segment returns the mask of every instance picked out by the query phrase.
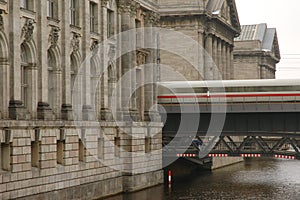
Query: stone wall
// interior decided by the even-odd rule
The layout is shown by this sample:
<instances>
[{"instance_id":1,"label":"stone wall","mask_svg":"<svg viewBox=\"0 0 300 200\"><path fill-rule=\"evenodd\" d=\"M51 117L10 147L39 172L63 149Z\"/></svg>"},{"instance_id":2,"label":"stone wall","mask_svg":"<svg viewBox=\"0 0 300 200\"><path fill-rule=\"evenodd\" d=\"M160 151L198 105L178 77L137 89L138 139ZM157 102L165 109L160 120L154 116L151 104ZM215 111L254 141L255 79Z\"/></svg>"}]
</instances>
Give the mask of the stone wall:
<instances>
[{"instance_id":1,"label":"stone wall","mask_svg":"<svg viewBox=\"0 0 300 200\"><path fill-rule=\"evenodd\" d=\"M100 197L126 191L131 191L162 183L161 132L162 125L156 107L157 90L155 84L143 86L145 82L155 83L157 75L157 55L156 51L146 48L143 44L156 44L154 33L138 33L135 28L156 26L159 19L156 0L135 1L129 0L118 1L114 0L39 1L35 0L29 1L1 0L0 5L0 137L1 142L0 163L0 199L23 198L60 198L64 199ZM131 29L129 41L125 36L116 38L115 35ZM131 70L128 80L117 85L118 81ZM132 47L132 52L122 55L122 51ZM141 88L135 93L137 82ZM151 67L143 68L148 63Z\"/></svg>"},{"instance_id":2,"label":"stone wall","mask_svg":"<svg viewBox=\"0 0 300 200\"><path fill-rule=\"evenodd\" d=\"M133 191L159 184L163 182L161 152L161 123L155 123L149 124L143 123L133 124L130 126L131 132L120 134L119 129L126 129L129 124L123 124L117 127L114 123L102 123L81 122L85 126L78 127L71 123L66 122L63 126L61 122L49 122L45 123L41 121L32 122L22 121L6 121L4 125L9 125L9 134L4 131L1 132L1 155L8 153L10 161L8 170L1 169L0 174L0 195L1 199L26 198L36 198L47 197L47 199L72 199L74 198L87 199L115 194L125 191ZM152 133L150 145L146 153L145 140ZM11 152L3 152L3 148L5 144L9 146ZM121 140L117 149L115 143L118 136ZM61 140L63 151L58 151ZM84 140L84 146L79 145ZM37 142L39 148L34 148ZM132 133L136 137L131 137ZM99 154L103 151L103 155ZM37 158L33 158L36 154ZM58 157L62 157L61 161Z\"/></svg>"}]
</instances>

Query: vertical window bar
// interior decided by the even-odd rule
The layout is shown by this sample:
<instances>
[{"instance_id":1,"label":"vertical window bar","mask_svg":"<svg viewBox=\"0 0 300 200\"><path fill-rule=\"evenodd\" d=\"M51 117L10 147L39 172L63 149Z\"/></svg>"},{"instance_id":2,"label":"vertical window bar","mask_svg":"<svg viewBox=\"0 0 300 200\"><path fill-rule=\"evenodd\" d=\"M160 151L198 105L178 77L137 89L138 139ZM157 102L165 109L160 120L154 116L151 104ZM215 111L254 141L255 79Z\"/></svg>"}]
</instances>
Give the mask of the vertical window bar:
<instances>
[{"instance_id":1,"label":"vertical window bar","mask_svg":"<svg viewBox=\"0 0 300 200\"><path fill-rule=\"evenodd\" d=\"M70 19L71 25L76 25L76 0L70 0Z\"/></svg>"},{"instance_id":2,"label":"vertical window bar","mask_svg":"<svg viewBox=\"0 0 300 200\"><path fill-rule=\"evenodd\" d=\"M95 16L96 18L95 13L95 7L96 7L95 3L92 3L91 1L90 6L90 30L91 32L95 32Z\"/></svg>"},{"instance_id":3,"label":"vertical window bar","mask_svg":"<svg viewBox=\"0 0 300 200\"><path fill-rule=\"evenodd\" d=\"M54 1L52 0L47 0L47 17L53 18L54 16L54 10L53 12L54 6Z\"/></svg>"}]
</instances>

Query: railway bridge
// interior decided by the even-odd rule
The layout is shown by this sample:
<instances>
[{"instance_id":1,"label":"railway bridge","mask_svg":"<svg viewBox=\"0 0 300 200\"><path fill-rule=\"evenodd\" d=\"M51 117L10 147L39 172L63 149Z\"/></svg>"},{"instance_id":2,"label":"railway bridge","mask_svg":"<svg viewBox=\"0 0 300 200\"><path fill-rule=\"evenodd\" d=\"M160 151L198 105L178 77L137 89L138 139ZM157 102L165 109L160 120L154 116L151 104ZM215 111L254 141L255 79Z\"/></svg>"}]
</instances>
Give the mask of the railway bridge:
<instances>
[{"instance_id":1,"label":"railway bridge","mask_svg":"<svg viewBox=\"0 0 300 200\"><path fill-rule=\"evenodd\" d=\"M201 158L206 156L215 157L240 156L243 157L271 157L291 159L300 159L300 86L299 81L278 81L273 80L255 81L226 81L222 82L223 91L216 90L217 86L212 86L208 87L209 83L189 82L186 91L187 83L162 83L162 86L173 92L167 92L163 88L158 96L160 107L160 111L165 121L165 125L163 131L164 153L165 157L199 157ZM198 135L203 143L201 146L195 145L192 141ZM196 92L191 93L191 89ZM199 88L202 88L199 93Z\"/></svg>"}]
</instances>

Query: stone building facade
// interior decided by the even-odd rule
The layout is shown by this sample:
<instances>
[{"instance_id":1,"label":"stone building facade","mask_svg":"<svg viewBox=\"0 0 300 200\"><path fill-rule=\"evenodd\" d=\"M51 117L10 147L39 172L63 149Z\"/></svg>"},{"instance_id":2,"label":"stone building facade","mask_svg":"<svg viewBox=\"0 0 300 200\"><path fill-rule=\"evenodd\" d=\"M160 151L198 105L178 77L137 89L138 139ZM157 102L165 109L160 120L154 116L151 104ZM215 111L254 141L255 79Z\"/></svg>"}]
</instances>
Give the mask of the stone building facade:
<instances>
[{"instance_id":1,"label":"stone building facade","mask_svg":"<svg viewBox=\"0 0 300 200\"><path fill-rule=\"evenodd\" d=\"M235 39L234 56L234 79L275 79L276 65L280 60L280 52L278 42L277 34L275 28L268 28L267 24L243 25L241 35Z\"/></svg>"},{"instance_id":2,"label":"stone building facade","mask_svg":"<svg viewBox=\"0 0 300 200\"><path fill-rule=\"evenodd\" d=\"M173 55L167 52L161 52L161 60L162 64L170 66L176 71L183 75L188 80L202 80L225 79L232 79L233 69L233 52L234 38L238 36L240 32L240 25L236 6L234 0L222 0L208 1L204 0L194 1L190 0L184 2L184 6L180 0L160 0L161 27L178 31L190 37L198 43L199 45L198 49L193 49L197 52L196 65L193 67L179 56ZM169 76L162 69L161 80L174 80L174 78Z\"/></svg>"},{"instance_id":3,"label":"stone building facade","mask_svg":"<svg viewBox=\"0 0 300 200\"><path fill-rule=\"evenodd\" d=\"M143 81L156 81L156 51L143 48L143 44L156 42L150 33L131 33L131 40L122 37L111 37L118 33L137 27L152 27L158 23L158 8L155 0L143 0L139 1L127 0L43 0L0 0L0 156L0 199L22 198L27 199L45 198L58 199L90 199L127 191L132 191L162 183L161 132L162 125L155 107L157 92L155 85L148 85L132 95L128 103L124 100L138 80L142 86ZM124 46L136 46L138 38L141 41L139 47L135 50L118 57ZM121 77L130 70L131 81L116 87ZM76 96L76 87L80 87L83 92ZM117 94L112 105L114 89ZM81 85L76 85L76 79L80 80ZM104 48L98 48L105 40ZM146 68L141 65L146 64L152 65ZM117 117L113 117L113 112L117 113ZM82 62L85 67L81 70ZM140 67L134 68L138 63Z\"/></svg>"},{"instance_id":4,"label":"stone building facade","mask_svg":"<svg viewBox=\"0 0 300 200\"><path fill-rule=\"evenodd\" d=\"M165 51L161 51L161 64L171 67L177 73L166 72L163 66L161 68L161 80L166 81L187 80L191 81L202 80L225 80L234 78L233 57L234 39L239 35L241 30L235 0L214 0L208 1L204 0L194 1L192 0L184 1L184 6L181 0L160 0L161 27L182 33L193 39L198 45L197 49L192 49L192 55L195 57L189 60L195 65L193 66L180 56ZM213 158L212 163L212 169L223 167L232 164L243 161L243 158ZM187 48L185 43L181 42L183 48ZM176 76L176 74L182 74L183 80L181 76ZM244 140L240 136L239 140ZM181 48L177 46L175 48ZM193 51L196 51L195 55Z\"/></svg>"}]
</instances>

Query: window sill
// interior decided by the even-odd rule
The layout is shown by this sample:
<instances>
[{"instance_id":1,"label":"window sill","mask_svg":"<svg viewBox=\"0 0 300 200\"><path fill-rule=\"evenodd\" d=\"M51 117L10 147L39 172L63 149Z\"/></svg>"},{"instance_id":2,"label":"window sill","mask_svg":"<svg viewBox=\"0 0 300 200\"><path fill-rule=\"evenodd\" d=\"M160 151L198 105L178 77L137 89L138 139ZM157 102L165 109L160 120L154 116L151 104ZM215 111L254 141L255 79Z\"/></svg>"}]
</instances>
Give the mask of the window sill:
<instances>
[{"instance_id":1,"label":"window sill","mask_svg":"<svg viewBox=\"0 0 300 200\"><path fill-rule=\"evenodd\" d=\"M34 19L35 21L36 16L36 12L32 11L27 9L21 8L21 13L23 17L30 19Z\"/></svg>"},{"instance_id":2,"label":"window sill","mask_svg":"<svg viewBox=\"0 0 300 200\"><path fill-rule=\"evenodd\" d=\"M81 26L80 28L79 26L70 24L71 29L80 30L81 30Z\"/></svg>"},{"instance_id":3,"label":"window sill","mask_svg":"<svg viewBox=\"0 0 300 200\"><path fill-rule=\"evenodd\" d=\"M60 20L56 18L52 17L47 17L47 20L52 22L59 23L60 23Z\"/></svg>"},{"instance_id":4,"label":"window sill","mask_svg":"<svg viewBox=\"0 0 300 200\"><path fill-rule=\"evenodd\" d=\"M23 7L19 8L22 9L20 10L29 14L36 14L36 12L31 10L27 8L21 8Z\"/></svg>"},{"instance_id":5,"label":"window sill","mask_svg":"<svg viewBox=\"0 0 300 200\"><path fill-rule=\"evenodd\" d=\"M91 31L90 34L93 36L101 36L101 34L100 33Z\"/></svg>"}]
</instances>

